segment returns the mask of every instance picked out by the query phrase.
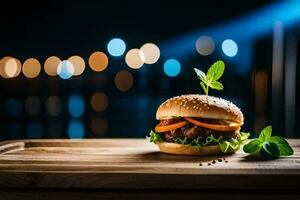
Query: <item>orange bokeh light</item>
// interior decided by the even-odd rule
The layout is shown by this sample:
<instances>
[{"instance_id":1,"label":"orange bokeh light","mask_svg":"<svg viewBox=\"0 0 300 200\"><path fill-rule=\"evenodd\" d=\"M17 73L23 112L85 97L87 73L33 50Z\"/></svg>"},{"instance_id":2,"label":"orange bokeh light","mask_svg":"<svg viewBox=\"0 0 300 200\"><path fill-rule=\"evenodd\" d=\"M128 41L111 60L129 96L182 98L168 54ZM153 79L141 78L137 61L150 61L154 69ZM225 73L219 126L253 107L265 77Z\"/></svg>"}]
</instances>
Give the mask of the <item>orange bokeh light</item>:
<instances>
[{"instance_id":1,"label":"orange bokeh light","mask_svg":"<svg viewBox=\"0 0 300 200\"><path fill-rule=\"evenodd\" d=\"M16 58L10 57L9 56L2 58L0 61L0 75L5 78L12 78L16 77L20 74L21 70L21 66L22 66L20 61Z\"/></svg>"},{"instance_id":2,"label":"orange bokeh light","mask_svg":"<svg viewBox=\"0 0 300 200\"><path fill-rule=\"evenodd\" d=\"M28 78L33 78L37 77L40 73L41 69L41 65L39 61L37 59L33 58L30 58L26 60L23 64L22 71L24 75Z\"/></svg>"},{"instance_id":3,"label":"orange bokeh light","mask_svg":"<svg viewBox=\"0 0 300 200\"><path fill-rule=\"evenodd\" d=\"M84 72L85 68L85 61L80 56L76 56L77 55L73 56L72 55L69 59L68 57L68 61L69 61L73 64L74 70L74 74L72 75L77 76L78 76L82 74Z\"/></svg>"},{"instance_id":4,"label":"orange bokeh light","mask_svg":"<svg viewBox=\"0 0 300 200\"><path fill-rule=\"evenodd\" d=\"M58 66L61 61L61 59L55 56L49 56L51 57L47 58L44 64L44 69L46 73L50 76L56 76L57 74L57 70Z\"/></svg>"},{"instance_id":5,"label":"orange bokeh light","mask_svg":"<svg viewBox=\"0 0 300 200\"><path fill-rule=\"evenodd\" d=\"M93 70L97 72L99 72L103 71L107 68L108 64L108 58L106 54L102 52L98 51L95 52L90 55L90 56L88 61L91 68Z\"/></svg>"}]
</instances>

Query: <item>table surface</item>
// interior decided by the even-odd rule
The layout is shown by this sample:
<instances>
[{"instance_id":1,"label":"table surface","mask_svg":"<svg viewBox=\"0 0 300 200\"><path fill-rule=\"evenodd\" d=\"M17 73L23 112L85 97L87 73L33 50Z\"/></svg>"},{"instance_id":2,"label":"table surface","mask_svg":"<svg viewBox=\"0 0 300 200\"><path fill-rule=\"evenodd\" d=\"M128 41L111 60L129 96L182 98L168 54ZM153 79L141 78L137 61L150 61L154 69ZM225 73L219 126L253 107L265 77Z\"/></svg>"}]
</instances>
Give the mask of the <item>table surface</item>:
<instances>
[{"instance_id":1,"label":"table surface","mask_svg":"<svg viewBox=\"0 0 300 200\"><path fill-rule=\"evenodd\" d=\"M145 139L98 139L66 140L29 140L7 141L0 143L0 188L22 188L26 187L41 188L107 188L132 189L141 188L146 189L163 188L182 189L213 189L218 188L227 189L300 189L299 183L300 177L300 140L294 139L288 140L295 152L293 156L267 161L255 161L247 158L245 153L240 151L233 155L200 157L196 156L182 156L160 153L156 145L150 143Z\"/></svg>"}]
</instances>

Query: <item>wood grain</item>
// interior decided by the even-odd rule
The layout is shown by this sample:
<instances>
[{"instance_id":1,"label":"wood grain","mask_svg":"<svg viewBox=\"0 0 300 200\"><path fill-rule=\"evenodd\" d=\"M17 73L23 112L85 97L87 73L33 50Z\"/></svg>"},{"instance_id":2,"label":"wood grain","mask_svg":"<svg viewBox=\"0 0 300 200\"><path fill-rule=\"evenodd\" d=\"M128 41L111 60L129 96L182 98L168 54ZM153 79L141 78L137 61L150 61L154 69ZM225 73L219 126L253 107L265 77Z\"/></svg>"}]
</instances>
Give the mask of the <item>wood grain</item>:
<instances>
[{"instance_id":1,"label":"wood grain","mask_svg":"<svg viewBox=\"0 0 300 200\"><path fill-rule=\"evenodd\" d=\"M289 140L296 153L292 156L269 161L255 161L247 159L245 154L240 151L233 155L225 156L227 163L217 161L222 157L209 157L179 156L160 153L155 145L151 144L146 139L85 139L83 140L31 140L9 141L0 143L0 188L68 188L137 189L248 189L261 189L298 190L300 177L300 140ZM212 160L216 160L215 164L208 165Z\"/></svg>"}]
</instances>

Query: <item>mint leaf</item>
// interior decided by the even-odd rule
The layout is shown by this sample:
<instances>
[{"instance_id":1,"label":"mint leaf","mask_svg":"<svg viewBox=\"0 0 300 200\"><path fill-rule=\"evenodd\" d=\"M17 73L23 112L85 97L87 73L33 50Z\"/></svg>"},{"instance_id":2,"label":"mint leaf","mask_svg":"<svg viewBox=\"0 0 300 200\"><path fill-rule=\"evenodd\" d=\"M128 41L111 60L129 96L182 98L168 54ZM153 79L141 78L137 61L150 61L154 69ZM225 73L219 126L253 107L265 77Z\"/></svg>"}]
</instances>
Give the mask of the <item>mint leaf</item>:
<instances>
[{"instance_id":1,"label":"mint leaf","mask_svg":"<svg viewBox=\"0 0 300 200\"><path fill-rule=\"evenodd\" d=\"M207 73L207 79L213 81L215 81L219 79L223 74L225 69L225 65L223 61L220 60L220 61L215 62L209 69Z\"/></svg>"},{"instance_id":2,"label":"mint leaf","mask_svg":"<svg viewBox=\"0 0 300 200\"><path fill-rule=\"evenodd\" d=\"M269 141L275 143L279 149L280 153L280 156L288 156L293 155L294 151L293 150L287 141L283 138L279 136L274 136L270 137Z\"/></svg>"},{"instance_id":3,"label":"mint leaf","mask_svg":"<svg viewBox=\"0 0 300 200\"><path fill-rule=\"evenodd\" d=\"M195 73L196 71L197 76L200 80L200 84L204 91L207 96L208 94L209 88L215 89L218 90L223 90L224 87L221 82L220 82L216 80L220 79L223 74L225 69L225 65L223 61L217 61L208 69L207 74L196 68L194 68Z\"/></svg>"},{"instance_id":4,"label":"mint leaf","mask_svg":"<svg viewBox=\"0 0 300 200\"><path fill-rule=\"evenodd\" d=\"M199 78L200 80L205 81L206 80L206 76L205 73L200 70L196 68L194 68L194 70Z\"/></svg>"},{"instance_id":5,"label":"mint leaf","mask_svg":"<svg viewBox=\"0 0 300 200\"><path fill-rule=\"evenodd\" d=\"M262 143L263 142L268 141L271 136L272 132L272 126L271 127L270 125L266 127L260 132L259 139Z\"/></svg>"},{"instance_id":6,"label":"mint leaf","mask_svg":"<svg viewBox=\"0 0 300 200\"><path fill-rule=\"evenodd\" d=\"M278 147L275 143L271 142L264 142L262 146L262 150L264 151L261 151L261 155L266 157L267 158L276 158L280 156L280 152Z\"/></svg>"},{"instance_id":7,"label":"mint leaf","mask_svg":"<svg viewBox=\"0 0 300 200\"><path fill-rule=\"evenodd\" d=\"M260 140L256 139L255 139L251 141L243 147L243 151L247 153L253 154L259 152L261 150L262 146L262 142Z\"/></svg>"},{"instance_id":8,"label":"mint leaf","mask_svg":"<svg viewBox=\"0 0 300 200\"><path fill-rule=\"evenodd\" d=\"M280 156L288 156L293 155L294 152L292 148L287 141L283 138L279 136L271 136L272 132L272 126L266 126L261 132L259 136L259 138L253 140L244 146L243 150L247 153L254 154L256 158L260 158L258 157L260 156L265 159L272 159L276 158ZM255 154L258 153L259 151L259 154Z\"/></svg>"},{"instance_id":9,"label":"mint leaf","mask_svg":"<svg viewBox=\"0 0 300 200\"><path fill-rule=\"evenodd\" d=\"M221 83L217 81L213 81L211 84L211 88L218 90L223 90L224 87L223 87L222 83Z\"/></svg>"}]
</instances>

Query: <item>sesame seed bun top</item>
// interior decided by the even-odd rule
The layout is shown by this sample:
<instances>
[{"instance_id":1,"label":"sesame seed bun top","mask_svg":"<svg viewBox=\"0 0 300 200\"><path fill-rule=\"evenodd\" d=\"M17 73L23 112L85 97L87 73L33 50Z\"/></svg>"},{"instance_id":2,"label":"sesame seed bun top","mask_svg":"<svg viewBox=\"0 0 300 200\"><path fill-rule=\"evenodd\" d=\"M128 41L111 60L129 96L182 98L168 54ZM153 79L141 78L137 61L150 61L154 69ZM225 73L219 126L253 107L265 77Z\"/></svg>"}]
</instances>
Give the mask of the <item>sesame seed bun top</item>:
<instances>
[{"instance_id":1,"label":"sesame seed bun top","mask_svg":"<svg viewBox=\"0 0 300 200\"><path fill-rule=\"evenodd\" d=\"M156 120L171 119L177 117L191 117L211 119L227 120L234 121L243 126L243 115L239 108L231 102L223 99L211 96L192 94L188 95L183 95L174 97L167 100L161 104L157 110L156 115Z\"/></svg>"}]
</instances>

